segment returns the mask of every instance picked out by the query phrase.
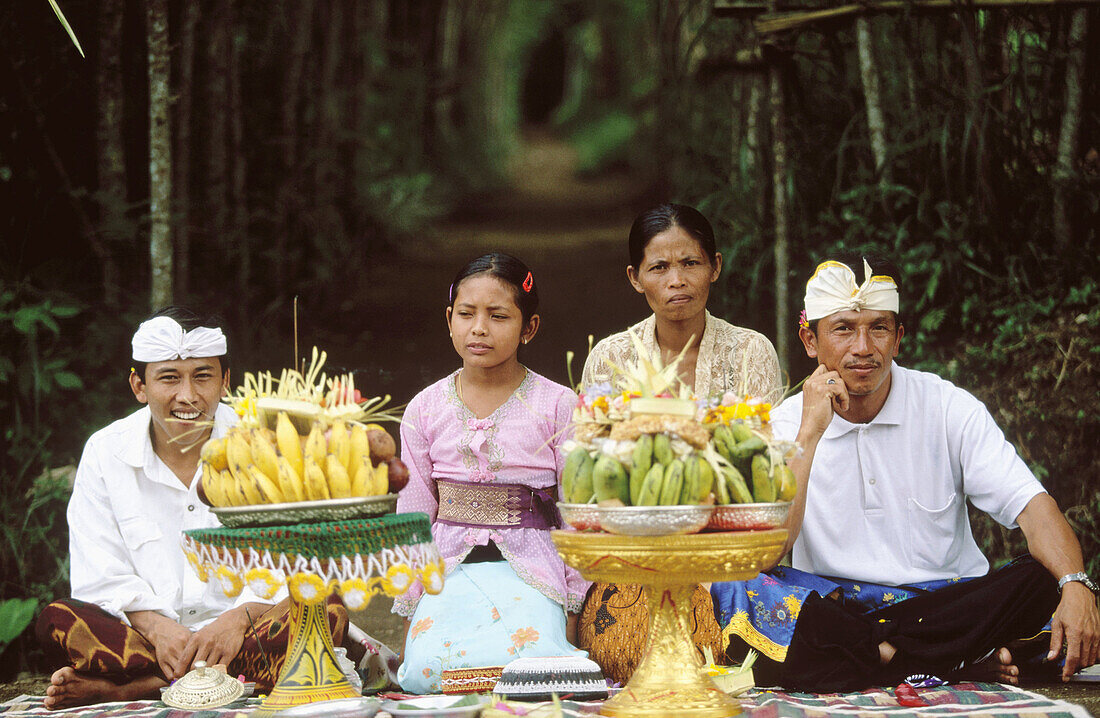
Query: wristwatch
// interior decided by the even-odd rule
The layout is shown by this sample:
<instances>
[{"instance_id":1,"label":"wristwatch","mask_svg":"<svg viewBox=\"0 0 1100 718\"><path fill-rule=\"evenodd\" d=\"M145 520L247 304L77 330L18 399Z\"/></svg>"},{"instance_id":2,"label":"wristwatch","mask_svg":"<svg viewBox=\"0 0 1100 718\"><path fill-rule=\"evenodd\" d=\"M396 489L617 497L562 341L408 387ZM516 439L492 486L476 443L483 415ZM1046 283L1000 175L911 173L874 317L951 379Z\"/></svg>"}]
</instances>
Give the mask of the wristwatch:
<instances>
[{"instance_id":1,"label":"wristwatch","mask_svg":"<svg viewBox=\"0 0 1100 718\"><path fill-rule=\"evenodd\" d=\"M1061 592L1065 584L1071 582L1080 582L1095 595L1100 595L1100 588L1085 572L1078 572L1076 573L1068 574L1060 578L1058 584L1059 592Z\"/></svg>"}]
</instances>

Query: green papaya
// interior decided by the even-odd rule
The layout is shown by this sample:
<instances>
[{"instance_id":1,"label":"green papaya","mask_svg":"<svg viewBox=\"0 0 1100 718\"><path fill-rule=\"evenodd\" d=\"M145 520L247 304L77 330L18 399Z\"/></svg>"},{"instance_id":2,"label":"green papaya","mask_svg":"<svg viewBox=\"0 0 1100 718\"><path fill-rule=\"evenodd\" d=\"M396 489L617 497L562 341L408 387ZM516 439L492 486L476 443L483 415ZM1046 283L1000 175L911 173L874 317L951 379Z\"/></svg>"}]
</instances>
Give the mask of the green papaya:
<instances>
[{"instance_id":1,"label":"green papaya","mask_svg":"<svg viewBox=\"0 0 1100 718\"><path fill-rule=\"evenodd\" d=\"M766 443L759 437L754 435L749 438L739 442L730 449L731 461L741 461L746 460L754 455L766 450Z\"/></svg>"},{"instance_id":2,"label":"green papaya","mask_svg":"<svg viewBox=\"0 0 1100 718\"><path fill-rule=\"evenodd\" d=\"M658 501L658 505L673 505L678 504L682 487L684 474L684 462L678 459L674 459L668 466L665 471L661 490Z\"/></svg>"},{"instance_id":3,"label":"green papaya","mask_svg":"<svg viewBox=\"0 0 1100 718\"><path fill-rule=\"evenodd\" d=\"M732 445L745 441L755 436L751 429L745 424L743 422L737 421L730 425L730 430L734 440Z\"/></svg>"},{"instance_id":4,"label":"green papaya","mask_svg":"<svg viewBox=\"0 0 1100 718\"><path fill-rule=\"evenodd\" d=\"M661 464L667 467L675 460L675 456L672 450L670 437L666 434L654 434L653 458Z\"/></svg>"},{"instance_id":5,"label":"green papaya","mask_svg":"<svg viewBox=\"0 0 1100 718\"><path fill-rule=\"evenodd\" d=\"M696 489L695 499L692 503L702 503L713 490L715 481L715 476L713 468L707 460L701 456L694 456L695 461L699 467L699 477Z\"/></svg>"},{"instance_id":6,"label":"green papaya","mask_svg":"<svg viewBox=\"0 0 1100 718\"><path fill-rule=\"evenodd\" d=\"M712 438L712 442L717 452L726 460L730 460L730 450L736 443L729 427L724 425L719 425L715 430Z\"/></svg>"},{"instance_id":7,"label":"green papaya","mask_svg":"<svg viewBox=\"0 0 1100 718\"><path fill-rule=\"evenodd\" d=\"M637 505L641 489L653 460L653 435L643 434L637 440L632 455L632 466L629 479L630 487L630 499L632 505Z\"/></svg>"},{"instance_id":8,"label":"green papaya","mask_svg":"<svg viewBox=\"0 0 1100 718\"><path fill-rule=\"evenodd\" d=\"M596 461L592 476L594 494L597 502L613 499L619 499L624 505L630 502L629 478L623 465L614 457L604 454Z\"/></svg>"},{"instance_id":9,"label":"green papaya","mask_svg":"<svg viewBox=\"0 0 1100 718\"><path fill-rule=\"evenodd\" d=\"M697 497L700 475L700 468L695 456L689 456L684 461L684 466L682 486L677 503L684 505L694 504L697 503Z\"/></svg>"},{"instance_id":10,"label":"green papaya","mask_svg":"<svg viewBox=\"0 0 1100 718\"><path fill-rule=\"evenodd\" d=\"M589 458L587 450L582 447L577 447L567 455L562 472L562 494L566 502L571 502L575 489L577 476L586 459Z\"/></svg>"},{"instance_id":11,"label":"green papaya","mask_svg":"<svg viewBox=\"0 0 1100 718\"><path fill-rule=\"evenodd\" d=\"M776 501L776 488L771 478L770 463L766 456L759 454L752 458L752 484L754 501L758 503L770 503Z\"/></svg>"},{"instance_id":12,"label":"green papaya","mask_svg":"<svg viewBox=\"0 0 1100 718\"><path fill-rule=\"evenodd\" d=\"M772 479L777 491L777 497L779 501L792 501L797 492L797 483L793 472L786 463L780 462L773 467L772 472Z\"/></svg>"},{"instance_id":13,"label":"green papaya","mask_svg":"<svg viewBox=\"0 0 1100 718\"><path fill-rule=\"evenodd\" d=\"M733 503L753 503L753 497L742 474L736 467L729 466L723 468L721 480L717 482L720 485L724 484Z\"/></svg>"},{"instance_id":14,"label":"green papaya","mask_svg":"<svg viewBox=\"0 0 1100 718\"><path fill-rule=\"evenodd\" d=\"M659 463L654 463L645 477L638 501L635 505L646 506L652 506L657 505L662 487L663 483L665 470L664 466Z\"/></svg>"},{"instance_id":15,"label":"green papaya","mask_svg":"<svg viewBox=\"0 0 1100 718\"><path fill-rule=\"evenodd\" d=\"M573 503L588 503L594 496L593 475L594 471L595 461L587 451L584 451L584 459L577 471L574 479L573 490L569 500Z\"/></svg>"},{"instance_id":16,"label":"green papaya","mask_svg":"<svg viewBox=\"0 0 1100 718\"><path fill-rule=\"evenodd\" d=\"M730 494L729 487L724 475L720 475L715 483L715 490L717 503L721 505L726 505L734 502L733 501Z\"/></svg>"}]
</instances>

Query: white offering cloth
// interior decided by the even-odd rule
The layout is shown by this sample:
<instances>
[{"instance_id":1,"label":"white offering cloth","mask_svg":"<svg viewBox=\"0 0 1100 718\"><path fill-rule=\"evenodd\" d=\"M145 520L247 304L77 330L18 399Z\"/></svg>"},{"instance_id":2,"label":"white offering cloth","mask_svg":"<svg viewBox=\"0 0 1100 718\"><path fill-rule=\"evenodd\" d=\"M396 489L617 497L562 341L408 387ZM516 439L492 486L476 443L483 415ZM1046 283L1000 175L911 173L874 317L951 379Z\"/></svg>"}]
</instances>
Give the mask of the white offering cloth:
<instances>
[{"instance_id":1,"label":"white offering cloth","mask_svg":"<svg viewBox=\"0 0 1100 718\"><path fill-rule=\"evenodd\" d=\"M71 581L72 597L95 604L126 621L125 611L156 611L196 631L233 606L249 601L272 602L279 600L262 601L246 588L235 600L226 597L216 582L202 583L186 561L181 545L181 531L222 526L197 495L198 472L188 489L154 453L150 435L151 412L145 407L93 434L86 444L77 472L67 514L70 531ZM220 437L236 422L236 413L226 405L217 406L213 436Z\"/></svg>"},{"instance_id":2,"label":"white offering cloth","mask_svg":"<svg viewBox=\"0 0 1100 718\"><path fill-rule=\"evenodd\" d=\"M724 392L743 393L772 402L777 401L781 395L779 362L774 347L765 336L752 330L736 326L712 315L708 311L705 315L705 325L696 361L694 394L701 399L719 398ZM658 351L655 314L625 331L608 336L595 345L585 362L581 383L583 388L602 381L608 381L612 375L611 363L621 367L636 362L636 351L627 331L633 331L641 340L647 351L652 355Z\"/></svg>"},{"instance_id":3,"label":"white offering cloth","mask_svg":"<svg viewBox=\"0 0 1100 718\"><path fill-rule=\"evenodd\" d=\"M791 557L793 567L819 575L894 585L984 575L990 566L972 536L966 505L967 499L1007 528L1015 528L1018 515L1043 488L996 425L985 406L971 394L933 374L906 369L893 364L888 400L876 417L866 424L854 424L835 414L816 449L810 475L805 517ZM775 438L794 440L801 420L802 393L797 394L770 412Z\"/></svg>"},{"instance_id":4,"label":"white offering cloth","mask_svg":"<svg viewBox=\"0 0 1100 718\"><path fill-rule=\"evenodd\" d=\"M199 357L211 357L224 356L227 352L227 340L220 328L198 327L190 331L184 331L181 325L170 317L161 316L142 322L132 339L132 357L135 361L146 362L166 361Z\"/></svg>"},{"instance_id":5,"label":"white offering cloth","mask_svg":"<svg viewBox=\"0 0 1100 718\"><path fill-rule=\"evenodd\" d=\"M854 272L845 264L834 261L827 261L817 266L813 276L807 282L804 300L807 321L811 321L823 318L837 312L862 309L899 312L899 297L896 283L892 277L873 274L868 262L863 260L865 279L862 285L857 285Z\"/></svg>"}]
</instances>

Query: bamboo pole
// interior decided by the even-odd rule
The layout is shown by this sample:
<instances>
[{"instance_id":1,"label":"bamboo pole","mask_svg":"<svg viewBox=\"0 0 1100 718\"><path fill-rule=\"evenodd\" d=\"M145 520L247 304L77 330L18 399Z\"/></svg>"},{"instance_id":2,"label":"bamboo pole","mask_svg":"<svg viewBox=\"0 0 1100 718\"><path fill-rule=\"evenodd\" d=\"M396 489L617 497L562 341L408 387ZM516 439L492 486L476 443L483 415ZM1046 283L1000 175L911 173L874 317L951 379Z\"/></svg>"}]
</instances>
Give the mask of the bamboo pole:
<instances>
[{"instance_id":1,"label":"bamboo pole","mask_svg":"<svg viewBox=\"0 0 1100 718\"><path fill-rule=\"evenodd\" d=\"M770 34L798 28L824 21L834 20L854 15L891 12L936 12L996 8L1017 8L1098 5L1100 0L968 0L964 3L959 0L868 0L864 3L850 4L829 8L783 12L770 12L758 14L754 21L754 28L758 34Z\"/></svg>"}]
</instances>

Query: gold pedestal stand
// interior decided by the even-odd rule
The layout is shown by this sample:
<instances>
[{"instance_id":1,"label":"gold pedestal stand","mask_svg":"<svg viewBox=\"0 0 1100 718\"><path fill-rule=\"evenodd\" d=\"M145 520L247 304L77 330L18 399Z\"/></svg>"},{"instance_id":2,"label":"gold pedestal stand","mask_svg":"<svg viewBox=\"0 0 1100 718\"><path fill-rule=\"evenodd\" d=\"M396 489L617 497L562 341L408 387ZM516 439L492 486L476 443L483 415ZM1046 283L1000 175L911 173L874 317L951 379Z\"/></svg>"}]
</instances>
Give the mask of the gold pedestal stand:
<instances>
[{"instance_id":1,"label":"gold pedestal stand","mask_svg":"<svg viewBox=\"0 0 1100 718\"><path fill-rule=\"evenodd\" d=\"M741 706L700 671L703 664L692 642L690 614L691 597L697 583L751 579L779 558L788 533L783 529L765 531L717 533L648 537L566 531L552 531L552 537L566 564L577 568L587 580L643 585L650 611L649 635L642 661L624 689L604 704L600 714L610 716L666 716L719 717L740 714Z\"/></svg>"}]
</instances>

